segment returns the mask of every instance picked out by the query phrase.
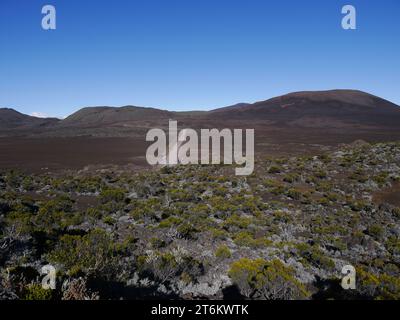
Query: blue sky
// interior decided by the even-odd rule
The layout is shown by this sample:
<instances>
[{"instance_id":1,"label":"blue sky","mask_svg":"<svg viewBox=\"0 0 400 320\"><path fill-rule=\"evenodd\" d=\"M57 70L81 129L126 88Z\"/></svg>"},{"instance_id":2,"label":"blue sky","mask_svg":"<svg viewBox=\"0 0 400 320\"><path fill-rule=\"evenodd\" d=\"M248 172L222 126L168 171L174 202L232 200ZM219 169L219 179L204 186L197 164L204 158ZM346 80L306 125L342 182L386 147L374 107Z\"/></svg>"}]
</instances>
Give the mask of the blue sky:
<instances>
[{"instance_id":1,"label":"blue sky","mask_svg":"<svg viewBox=\"0 0 400 320\"><path fill-rule=\"evenodd\" d=\"M253 102L293 91L344 88L360 89L380 96L400 104L400 0L303 0L281 0L277 1L259 0L70 0L0 0L0 107L10 107L29 114L35 112L53 116L63 117L85 106L106 105L116 106L129 105L151 106L172 110L210 109L240 102ZM41 7L46 4L55 5L57 12L57 30L46 31L41 28ZM342 30L341 25L341 7L346 4L353 4L357 10L357 30Z\"/></svg>"}]
</instances>

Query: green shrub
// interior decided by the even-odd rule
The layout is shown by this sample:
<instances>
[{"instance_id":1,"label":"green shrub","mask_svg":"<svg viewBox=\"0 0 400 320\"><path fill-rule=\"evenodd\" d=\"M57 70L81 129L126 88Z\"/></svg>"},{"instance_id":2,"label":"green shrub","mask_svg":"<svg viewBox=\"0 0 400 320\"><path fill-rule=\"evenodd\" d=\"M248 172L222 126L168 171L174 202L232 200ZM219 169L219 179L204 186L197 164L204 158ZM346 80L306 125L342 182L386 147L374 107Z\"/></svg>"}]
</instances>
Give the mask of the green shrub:
<instances>
[{"instance_id":1,"label":"green shrub","mask_svg":"<svg viewBox=\"0 0 400 320\"><path fill-rule=\"evenodd\" d=\"M264 237L257 238L255 239L251 233L246 231L244 231L236 234L234 238L234 242L239 246L252 247L258 247L256 248L265 247L271 245L272 242Z\"/></svg>"},{"instance_id":2,"label":"green shrub","mask_svg":"<svg viewBox=\"0 0 400 320\"><path fill-rule=\"evenodd\" d=\"M393 216L396 218L400 219L400 207L397 207L393 209L392 212Z\"/></svg>"},{"instance_id":3,"label":"green shrub","mask_svg":"<svg viewBox=\"0 0 400 320\"><path fill-rule=\"evenodd\" d=\"M86 211L86 215L90 218L96 220L101 219L102 215L102 211L97 208L88 208Z\"/></svg>"},{"instance_id":4,"label":"green shrub","mask_svg":"<svg viewBox=\"0 0 400 320\"><path fill-rule=\"evenodd\" d=\"M324 254L319 247L309 245L309 244L304 243L300 243L296 245L296 247L301 257L302 257L308 262L315 266L315 267L329 270L333 270L335 266L335 264L333 260L326 256Z\"/></svg>"},{"instance_id":5,"label":"green shrub","mask_svg":"<svg viewBox=\"0 0 400 320\"><path fill-rule=\"evenodd\" d=\"M270 191L272 194L276 195L276 196L285 194L286 189L285 189L284 185L280 184L282 185L278 185L272 188Z\"/></svg>"},{"instance_id":6,"label":"green shrub","mask_svg":"<svg viewBox=\"0 0 400 320\"><path fill-rule=\"evenodd\" d=\"M323 196L326 197L329 201L334 202L338 201L339 197L340 196L336 193L332 192L329 192Z\"/></svg>"},{"instance_id":7,"label":"green shrub","mask_svg":"<svg viewBox=\"0 0 400 320\"><path fill-rule=\"evenodd\" d=\"M277 210L273 212L273 217L274 221L276 221L286 223L290 222L292 217L291 217L290 213L281 210Z\"/></svg>"},{"instance_id":8,"label":"green shrub","mask_svg":"<svg viewBox=\"0 0 400 320\"><path fill-rule=\"evenodd\" d=\"M61 228L64 228L70 225L82 223L84 217L78 213L73 213L73 201L69 197L63 196L56 197L57 198L40 203L39 209L37 213L31 216L30 220L36 231L46 232L46 233L54 231Z\"/></svg>"},{"instance_id":9,"label":"green shrub","mask_svg":"<svg viewBox=\"0 0 400 320\"><path fill-rule=\"evenodd\" d=\"M368 234L372 236L373 237L378 240L381 239L384 233L384 230L382 226L377 224L372 224L374 225L369 226L367 230Z\"/></svg>"},{"instance_id":10,"label":"green shrub","mask_svg":"<svg viewBox=\"0 0 400 320\"><path fill-rule=\"evenodd\" d=\"M273 174L277 174L281 172L282 172L282 167L274 165L272 166L268 169L268 173Z\"/></svg>"},{"instance_id":11,"label":"green shrub","mask_svg":"<svg viewBox=\"0 0 400 320\"><path fill-rule=\"evenodd\" d=\"M238 215L238 214L234 214L225 220L224 225L226 227L235 227L241 229L245 229L251 224L252 220L250 217L244 217Z\"/></svg>"},{"instance_id":12,"label":"green shrub","mask_svg":"<svg viewBox=\"0 0 400 320\"><path fill-rule=\"evenodd\" d=\"M48 258L51 263L63 265L70 275L75 275L84 272L97 272L105 274L112 274L115 270L113 269L117 263L117 251L116 246L109 235L104 230L95 230L83 236L75 235L65 235L61 237L56 248L48 254Z\"/></svg>"},{"instance_id":13,"label":"green shrub","mask_svg":"<svg viewBox=\"0 0 400 320\"><path fill-rule=\"evenodd\" d=\"M209 231L210 231L213 238L216 239L221 240L225 240L228 236L228 232L222 229L214 228L210 228Z\"/></svg>"},{"instance_id":14,"label":"green shrub","mask_svg":"<svg viewBox=\"0 0 400 320\"><path fill-rule=\"evenodd\" d=\"M320 169L316 171L314 175L315 175L316 178L323 179L327 178L327 174L326 171L325 171L321 169Z\"/></svg>"},{"instance_id":15,"label":"green shrub","mask_svg":"<svg viewBox=\"0 0 400 320\"><path fill-rule=\"evenodd\" d=\"M377 175L373 177L373 179L377 184L382 185L386 183L388 177L388 173L386 172L382 172Z\"/></svg>"},{"instance_id":16,"label":"green shrub","mask_svg":"<svg viewBox=\"0 0 400 320\"><path fill-rule=\"evenodd\" d=\"M299 179L299 175L296 173L289 173L287 174L283 177L283 181L290 183L292 183L298 180Z\"/></svg>"},{"instance_id":17,"label":"green shrub","mask_svg":"<svg viewBox=\"0 0 400 320\"><path fill-rule=\"evenodd\" d=\"M197 233L198 231L192 224L188 223L182 223L177 229L177 230L181 237L182 237L186 239L193 239L195 235L196 231Z\"/></svg>"},{"instance_id":18,"label":"green shrub","mask_svg":"<svg viewBox=\"0 0 400 320\"><path fill-rule=\"evenodd\" d=\"M182 219L174 216L171 216L161 221L158 226L160 228L169 228L173 226L179 225L182 221Z\"/></svg>"},{"instance_id":19,"label":"green shrub","mask_svg":"<svg viewBox=\"0 0 400 320\"><path fill-rule=\"evenodd\" d=\"M23 291L22 298L24 300L51 300L53 297L53 290L51 289L44 289L41 284L33 283L26 286Z\"/></svg>"},{"instance_id":20,"label":"green shrub","mask_svg":"<svg viewBox=\"0 0 400 320\"><path fill-rule=\"evenodd\" d=\"M116 220L111 216L106 216L103 218L103 222L106 224L110 225L114 225L116 222Z\"/></svg>"},{"instance_id":21,"label":"green shrub","mask_svg":"<svg viewBox=\"0 0 400 320\"><path fill-rule=\"evenodd\" d=\"M101 191L100 196L100 200L102 203L113 202L121 202L124 200L125 196L125 192L123 189L113 188L109 188Z\"/></svg>"},{"instance_id":22,"label":"green shrub","mask_svg":"<svg viewBox=\"0 0 400 320\"><path fill-rule=\"evenodd\" d=\"M138 220L144 218L148 218L153 220L157 220L157 214L162 211L162 205L161 201L157 198L151 198L147 199L144 199L136 200L132 202L133 207L134 207L130 213L133 218Z\"/></svg>"},{"instance_id":23,"label":"green shrub","mask_svg":"<svg viewBox=\"0 0 400 320\"><path fill-rule=\"evenodd\" d=\"M150 243L153 248L157 249L165 247L166 245L165 241L161 239L154 237L150 239Z\"/></svg>"},{"instance_id":24,"label":"green shrub","mask_svg":"<svg viewBox=\"0 0 400 320\"><path fill-rule=\"evenodd\" d=\"M309 294L301 283L295 278L293 269L286 266L279 260L265 261L267 260L261 259L252 260L245 258L239 260L232 263L228 273L232 280L238 287L241 293L248 298L259 299L299 299L306 298Z\"/></svg>"},{"instance_id":25,"label":"green shrub","mask_svg":"<svg viewBox=\"0 0 400 320\"><path fill-rule=\"evenodd\" d=\"M169 188L168 193L170 197L173 201L191 201L193 197L193 196L188 190L180 189L170 189Z\"/></svg>"},{"instance_id":26,"label":"green shrub","mask_svg":"<svg viewBox=\"0 0 400 320\"><path fill-rule=\"evenodd\" d=\"M367 208L368 207L368 203L366 201L362 200L358 200L354 201L350 200L351 201L347 201L348 204L350 208L354 211L361 211Z\"/></svg>"},{"instance_id":27,"label":"green shrub","mask_svg":"<svg viewBox=\"0 0 400 320\"><path fill-rule=\"evenodd\" d=\"M386 242L385 245L388 251L393 255L400 255L400 240L398 237L394 236L390 236Z\"/></svg>"},{"instance_id":28,"label":"green shrub","mask_svg":"<svg viewBox=\"0 0 400 320\"><path fill-rule=\"evenodd\" d=\"M296 189L292 188L293 189L289 189L287 192L288 197L292 198L294 200L300 200L302 196L302 195L301 191L300 191Z\"/></svg>"},{"instance_id":29,"label":"green shrub","mask_svg":"<svg viewBox=\"0 0 400 320\"><path fill-rule=\"evenodd\" d=\"M399 300L400 298L400 278L397 276L392 276L387 274L383 274L379 276L379 291L380 291L378 296L377 299L382 300Z\"/></svg>"},{"instance_id":30,"label":"green shrub","mask_svg":"<svg viewBox=\"0 0 400 320\"><path fill-rule=\"evenodd\" d=\"M324 163L327 164L331 162L332 160L331 156L328 154L322 154L317 157Z\"/></svg>"},{"instance_id":31,"label":"green shrub","mask_svg":"<svg viewBox=\"0 0 400 320\"><path fill-rule=\"evenodd\" d=\"M139 265L142 270L146 270L154 275L158 279L163 283L168 280L174 277L181 272L182 272L184 259L178 259L171 253L162 253L156 252L150 257L143 256L137 259Z\"/></svg>"},{"instance_id":32,"label":"green shrub","mask_svg":"<svg viewBox=\"0 0 400 320\"><path fill-rule=\"evenodd\" d=\"M271 188L275 187L279 185L280 185L282 184L278 181L273 179L266 179L263 181L263 185L267 188Z\"/></svg>"},{"instance_id":33,"label":"green shrub","mask_svg":"<svg viewBox=\"0 0 400 320\"><path fill-rule=\"evenodd\" d=\"M218 258L223 259L227 259L231 257L231 252L229 248L225 245L220 245L216 250L215 252L215 256Z\"/></svg>"}]
</instances>

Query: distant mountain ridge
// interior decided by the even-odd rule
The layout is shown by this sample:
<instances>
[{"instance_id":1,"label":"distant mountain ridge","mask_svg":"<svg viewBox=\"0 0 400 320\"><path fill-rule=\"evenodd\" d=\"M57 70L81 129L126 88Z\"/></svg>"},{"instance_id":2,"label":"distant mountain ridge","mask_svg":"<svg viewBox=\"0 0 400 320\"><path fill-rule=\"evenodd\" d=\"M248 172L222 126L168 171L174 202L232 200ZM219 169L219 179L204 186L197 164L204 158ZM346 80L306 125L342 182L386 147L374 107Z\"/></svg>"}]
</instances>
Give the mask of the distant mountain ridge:
<instances>
[{"instance_id":1,"label":"distant mountain ridge","mask_svg":"<svg viewBox=\"0 0 400 320\"><path fill-rule=\"evenodd\" d=\"M210 111L216 113L227 111L244 112L251 112L256 111L276 113L277 112L288 112L282 109L290 108L292 113L294 109L303 113L308 112L319 113L328 111L334 113L348 109L348 111L366 111L365 107L378 111L389 112L395 111L394 107L399 107L393 103L378 97L361 91L353 90L332 90L328 91L307 91L290 93L285 95L272 98L264 101L260 101L252 104L240 104L229 107L221 108ZM313 109L317 107L320 109Z\"/></svg>"},{"instance_id":2,"label":"distant mountain ridge","mask_svg":"<svg viewBox=\"0 0 400 320\"><path fill-rule=\"evenodd\" d=\"M0 109L0 129L10 131L22 129L28 130L34 128L38 130L45 128L51 135L68 129L70 134L91 134L91 130L98 132L102 130L108 130L108 135L114 135L126 134L131 129L142 127L159 125L163 126L167 124L169 119L179 120L199 128L206 123L210 123L225 127L241 122L247 126L253 123L282 127L286 126L319 128L334 127L338 128L351 126L367 128L374 127L398 128L400 124L400 107L389 101L361 91L353 90L331 90L327 91L310 91L296 92L254 103L240 103L235 105L203 112L195 111L175 112L153 108L131 106L117 107L87 107L79 110L63 120L53 119L43 119L25 115L11 109Z\"/></svg>"},{"instance_id":3,"label":"distant mountain ridge","mask_svg":"<svg viewBox=\"0 0 400 320\"><path fill-rule=\"evenodd\" d=\"M53 125L59 122L61 120L54 118L40 118L23 114L13 109L7 108L0 108L0 129L27 129L35 127L45 127Z\"/></svg>"},{"instance_id":4,"label":"distant mountain ridge","mask_svg":"<svg viewBox=\"0 0 400 320\"><path fill-rule=\"evenodd\" d=\"M64 119L60 124L63 125L101 125L110 124L118 122L163 119L173 116L173 112L152 108L129 106L125 106L123 107L87 107L81 109Z\"/></svg>"}]
</instances>

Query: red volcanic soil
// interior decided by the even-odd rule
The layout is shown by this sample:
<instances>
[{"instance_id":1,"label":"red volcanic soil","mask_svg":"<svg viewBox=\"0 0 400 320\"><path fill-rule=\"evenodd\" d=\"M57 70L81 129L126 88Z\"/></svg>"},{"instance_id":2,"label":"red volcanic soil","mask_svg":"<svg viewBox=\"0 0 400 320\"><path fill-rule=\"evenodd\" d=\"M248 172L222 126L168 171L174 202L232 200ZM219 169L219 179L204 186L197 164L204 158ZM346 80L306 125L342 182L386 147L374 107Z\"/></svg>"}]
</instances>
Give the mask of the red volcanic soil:
<instances>
[{"instance_id":1,"label":"red volcanic soil","mask_svg":"<svg viewBox=\"0 0 400 320\"><path fill-rule=\"evenodd\" d=\"M134 137L53 137L28 138L24 137L6 137L0 138L0 169L17 169L35 172L39 171L71 169L82 169L86 166L117 165L123 166L128 165L141 168L148 167L145 157L147 148L150 143L145 141L145 131L141 135ZM268 156L309 155L319 153L323 150L336 147L339 143L350 143L359 139L369 142L383 142L400 140L400 132L391 130L372 131L366 130L338 129L302 128L266 126L248 122L227 123L223 126L219 123L212 123L220 129L224 127L237 128L255 128L255 152L257 157ZM214 127L209 123L204 123L204 127ZM184 126L180 126L178 121L178 128L183 130Z\"/></svg>"},{"instance_id":2,"label":"red volcanic soil","mask_svg":"<svg viewBox=\"0 0 400 320\"><path fill-rule=\"evenodd\" d=\"M81 169L88 165L131 165L142 166L146 165L145 158L146 143L144 139L124 138L97 138L85 137L63 138L0 138L0 169L18 169L32 171L41 171L63 169Z\"/></svg>"},{"instance_id":3,"label":"red volcanic soil","mask_svg":"<svg viewBox=\"0 0 400 320\"><path fill-rule=\"evenodd\" d=\"M378 192L373 196L374 200L374 202L379 203L387 203L400 207L400 183L396 181L391 187L384 190Z\"/></svg>"}]
</instances>

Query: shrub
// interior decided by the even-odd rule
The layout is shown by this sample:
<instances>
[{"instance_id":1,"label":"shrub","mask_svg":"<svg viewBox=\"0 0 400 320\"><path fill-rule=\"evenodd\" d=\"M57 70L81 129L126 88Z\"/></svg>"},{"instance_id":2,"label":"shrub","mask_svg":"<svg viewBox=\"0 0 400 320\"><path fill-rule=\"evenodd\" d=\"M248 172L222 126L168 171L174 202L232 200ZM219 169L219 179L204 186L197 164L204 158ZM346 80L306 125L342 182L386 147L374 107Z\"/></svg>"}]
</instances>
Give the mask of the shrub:
<instances>
[{"instance_id":1,"label":"shrub","mask_svg":"<svg viewBox=\"0 0 400 320\"><path fill-rule=\"evenodd\" d=\"M147 257L143 257L141 262L139 261L142 266L141 268L148 271L154 275L158 279L163 283L168 280L169 280L179 273L178 272L182 270L181 265L172 253L165 253L151 252Z\"/></svg>"},{"instance_id":2,"label":"shrub","mask_svg":"<svg viewBox=\"0 0 400 320\"><path fill-rule=\"evenodd\" d=\"M101 218L102 217L102 213L99 209L95 208L91 208L93 207L86 209L86 215L90 218L96 220Z\"/></svg>"},{"instance_id":3,"label":"shrub","mask_svg":"<svg viewBox=\"0 0 400 320\"><path fill-rule=\"evenodd\" d=\"M21 183L22 186L24 190L28 191L32 191L34 188L34 182L32 177L28 176L25 176L27 177L24 177Z\"/></svg>"},{"instance_id":4,"label":"shrub","mask_svg":"<svg viewBox=\"0 0 400 320\"><path fill-rule=\"evenodd\" d=\"M80 222L82 217L76 216L72 214L73 202L70 198L64 196L62 197L58 197L55 199L50 200L41 204L37 214L33 215L32 222L36 230L46 232L52 231L61 228L63 228L76 222Z\"/></svg>"},{"instance_id":5,"label":"shrub","mask_svg":"<svg viewBox=\"0 0 400 320\"><path fill-rule=\"evenodd\" d=\"M377 298L381 300L399 300L400 298L400 278L395 276L391 276L386 274L382 274L379 278L380 285L379 286L379 295Z\"/></svg>"},{"instance_id":6,"label":"shrub","mask_svg":"<svg viewBox=\"0 0 400 320\"><path fill-rule=\"evenodd\" d=\"M279 166L274 165L272 166L268 169L268 173L272 174L276 174L281 172L282 170L283 169Z\"/></svg>"},{"instance_id":7,"label":"shrub","mask_svg":"<svg viewBox=\"0 0 400 320\"><path fill-rule=\"evenodd\" d=\"M140 267L142 271L146 270L163 283L172 279L176 276L180 276L189 281L188 276L191 278L195 278L202 273L203 265L197 260L190 257L185 249L178 247L169 252L162 253L158 252L150 251L147 256L142 256L137 259ZM186 275L182 274L186 272Z\"/></svg>"},{"instance_id":8,"label":"shrub","mask_svg":"<svg viewBox=\"0 0 400 320\"><path fill-rule=\"evenodd\" d=\"M388 173L386 172L382 172L377 175L373 177L373 179L377 184L381 185L385 184L388 177Z\"/></svg>"},{"instance_id":9,"label":"shrub","mask_svg":"<svg viewBox=\"0 0 400 320\"><path fill-rule=\"evenodd\" d=\"M281 210L277 210L273 212L273 217L274 221L278 221L280 222L287 223L291 221L291 217L290 213Z\"/></svg>"},{"instance_id":10,"label":"shrub","mask_svg":"<svg viewBox=\"0 0 400 320\"><path fill-rule=\"evenodd\" d=\"M233 212L237 210L238 209L234 206L223 197L219 196L212 196L209 201L212 207L212 211L219 216L222 217L226 216L229 213Z\"/></svg>"},{"instance_id":11,"label":"shrub","mask_svg":"<svg viewBox=\"0 0 400 320\"><path fill-rule=\"evenodd\" d=\"M266 179L263 181L263 185L267 188L271 188L276 187L276 186L282 184L278 181L273 179Z\"/></svg>"},{"instance_id":12,"label":"shrub","mask_svg":"<svg viewBox=\"0 0 400 320\"><path fill-rule=\"evenodd\" d=\"M228 236L228 232L222 229L215 228L211 228L209 229L211 233L211 234L214 239L225 240Z\"/></svg>"},{"instance_id":13,"label":"shrub","mask_svg":"<svg viewBox=\"0 0 400 320\"><path fill-rule=\"evenodd\" d=\"M161 239L154 237L150 239L150 243L153 248L157 249L165 247L166 245L165 241Z\"/></svg>"},{"instance_id":14,"label":"shrub","mask_svg":"<svg viewBox=\"0 0 400 320\"><path fill-rule=\"evenodd\" d=\"M186 239L193 239L195 235L196 231L197 233L198 231L192 224L188 223L182 223L177 229L177 230L181 237L182 237Z\"/></svg>"},{"instance_id":15,"label":"shrub","mask_svg":"<svg viewBox=\"0 0 400 320\"><path fill-rule=\"evenodd\" d=\"M314 175L315 175L316 178L323 179L327 178L327 174L324 170L320 169L316 171Z\"/></svg>"},{"instance_id":16,"label":"shrub","mask_svg":"<svg viewBox=\"0 0 400 320\"><path fill-rule=\"evenodd\" d=\"M326 206L325 207L329 206L329 200L327 198L323 197L321 198L319 198L316 202L322 206Z\"/></svg>"},{"instance_id":17,"label":"shrub","mask_svg":"<svg viewBox=\"0 0 400 320\"><path fill-rule=\"evenodd\" d=\"M68 283L67 287L64 292L63 295L62 299L65 300L98 300L99 296L97 292L91 292L87 285L87 280L82 278L77 278L79 279L74 279Z\"/></svg>"},{"instance_id":18,"label":"shrub","mask_svg":"<svg viewBox=\"0 0 400 320\"><path fill-rule=\"evenodd\" d=\"M104 230L95 230L84 236L74 235L65 235L61 237L57 246L53 251L49 253L48 258L50 262L63 265L71 276L83 272L98 272L104 274L113 274L115 265L117 264L117 252L116 247L109 235Z\"/></svg>"},{"instance_id":19,"label":"shrub","mask_svg":"<svg viewBox=\"0 0 400 320\"><path fill-rule=\"evenodd\" d=\"M241 293L248 298L265 299L299 299L307 297L309 295L304 287L294 276L294 270L284 265L281 261L276 259L271 261L267 261L263 259L249 260L251 259L243 258L232 263L228 273L232 280L238 287Z\"/></svg>"},{"instance_id":20,"label":"shrub","mask_svg":"<svg viewBox=\"0 0 400 320\"><path fill-rule=\"evenodd\" d=\"M394 236L390 236L386 242L385 245L388 251L393 255L400 255L400 239L397 238L399 237Z\"/></svg>"},{"instance_id":21,"label":"shrub","mask_svg":"<svg viewBox=\"0 0 400 320\"><path fill-rule=\"evenodd\" d=\"M384 230L382 226L377 224L372 224L374 225L369 226L367 230L368 234L378 240L381 239L384 233Z\"/></svg>"},{"instance_id":22,"label":"shrub","mask_svg":"<svg viewBox=\"0 0 400 320\"><path fill-rule=\"evenodd\" d=\"M211 210L210 209L208 205L204 203L198 203L200 204L195 204L191 209L192 213L197 216L202 217L207 217Z\"/></svg>"},{"instance_id":23,"label":"shrub","mask_svg":"<svg viewBox=\"0 0 400 320\"><path fill-rule=\"evenodd\" d=\"M286 190L284 186L285 185L278 185L276 186L270 190L271 193L278 196L279 195L280 195L284 194Z\"/></svg>"},{"instance_id":24,"label":"shrub","mask_svg":"<svg viewBox=\"0 0 400 320\"><path fill-rule=\"evenodd\" d=\"M272 242L264 237L258 238L256 240L250 232L242 231L244 232L239 232L234 238L235 245L236 244L240 246L251 247L262 247L269 246Z\"/></svg>"},{"instance_id":25,"label":"shrub","mask_svg":"<svg viewBox=\"0 0 400 320\"><path fill-rule=\"evenodd\" d=\"M326 164L331 162L332 160L331 156L328 154L322 154L318 156L319 159Z\"/></svg>"},{"instance_id":26,"label":"shrub","mask_svg":"<svg viewBox=\"0 0 400 320\"><path fill-rule=\"evenodd\" d=\"M299 179L299 175L296 173L289 173L287 174L283 177L283 181L290 183L292 183L298 180Z\"/></svg>"},{"instance_id":27,"label":"shrub","mask_svg":"<svg viewBox=\"0 0 400 320\"><path fill-rule=\"evenodd\" d=\"M53 290L51 289L44 289L41 284L33 283L25 287L23 291L22 298L22 299L27 300L51 300L53 297Z\"/></svg>"},{"instance_id":28,"label":"shrub","mask_svg":"<svg viewBox=\"0 0 400 320\"><path fill-rule=\"evenodd\" d=\"M116 220L111 216L106 216L103 218L103 222L106 224L110 225L114 225L116 222Z\"/></svg>"},{"instance_id":29,"label":"shrub","mask_svg":"<svg viewBox=\"0 0 400 320\"><path fill-rule=\"evenodd\" d=\"M225 245L220 245L216 250L215 252L215 256L218 258L223 259L227 259L231 257L231 252L229 248Z\"/></svg>"},{"instance_id":30,"label":"shrub","mask_svg":"<svg viewBox=\"0 0 400 320\"><path fill-rule=\"evenodd\" d=\"M293 189L289 189L287 192L288 197L292 198L294 200L300 200L302 196L302 195L301 191L300 191L296 189L292 188Z\"/></svg>"},{"instance_id":31,"label":"shrub","mask_svg":"<svg viewBox=\"0 0 400 320\"><path fill-rule=\"evenodd\" d=\"M348 201L348 204L353 211L361 211L368 207L368 203L367 202L363 200L359 200L353 201L349 200L351 201Z\"/></svg>"},{"instance_id":32,"label":"shrub","mask_svg":"<svg viewBox=\"0 0 400 320\"><path fill-rule=\"evenodd\" d=\"M69 197L65 196L60 196L55 199L50 200L46 202L42 205L40 207L38 214L52 213L65 212L71 212L72 210L73 202Z\"/></svg>"},{"instance_id":33,"label":"shrub","mask_svg":"<svg viewBox=\"0 0 400 320\"><path fill-rule=\"evenodd\" d=\"M329 192L323 196L326 197L329 201L334 202L338 201L339 197L340 196L336 193L332 192Z\"/></svg>"},{"instance_id":34,"label":"shrub","mask_svg":"<svg viewBox=\"0 0 400 320\"><path fill-rule=\"evenodd\" d=\"M395 207L392 211L393 216L396 218L400 219L400 207Z\"/></svg>"},{"instance_id":35,"label":"shrub","mask_svg":"<svg viewBox=\"0 0 400 320\"><path fill-rule=\"evenodd\" d=\"M188 190L182 189L170 189L168 192L168 193L170 197L173 201L191 201L193 197L193 196Z\"/></svg>"},{"instance_id":36,"label":"shrub","mask_svg":"<svg viewBox=\"0 0 400 320\"><path fill-rule=\"evenodd\" d=\"M364 269L365 268L357 267L356 270L357 291L363 296L368 298L372 298L376 296L379 284L379 280L378 277Z\"/></svg>"},{"instance_id":37,"label":"shrub","mask_svg":"<svg viewBox=\"0 0 400 320\"><path fill-rule=\"evenodd\" d=\"M135 219L149 218L150 220L157 219L157 213L161 211L161 207L162 205L159 199L157 198L148 198L150 199L136 200L132 203L134 207L130 214Z\"/></svg>"},{"instance_id":38,"label":"shrub","mask_svg":"<svg viewBox=\"0 0 400 320\"><path fill-rule=\"evenodd\" d=\"M354 172L349 175L349 179L359 181L357 182L364 183L368 181L368 176L361 170L355 170Z\"/></svg>"},{"instance_id":39,"label":"shrub","mask_svg":"<svg viewBox=\"0 0 400 320\"><path fill-rule=\"evenodd\" d=\"M248 217L244 217L240 216L237 214L233 214L233 215L226 219L225 223L224 221L224 226L229 227L234 227L242 229L245 229L251 224L252 220L252 219Z\"/></svg>"},{"instance_id":40,"label":"shrub","mask_svg":"<svg viewBox=\"0 0 400 320\"><path fill-rule=\"evenodd\" d=\"M6 219L5 219L8 226L15 230L17 234L28 234L33 231L34 227L32 223L32 221L31 214L27 213L19 212L12 212L7 215Z\"/></svg>"},{"instance_id":41,"label":"shrub","mask_svg":"<svg viewBox=\"0 0 400 320\"><path fill-rule=\"evenodd\" d=\"M305 260L313 265L318 268L321 268L331 270L335 267L335 264L333 260L326 256L324 254L318 247L308 245L308 244L304 243L300 243L296 245L296 247L299 253Z\"/></svg>"},{"instance_id":42,"label":"shrub","mask_svg":"<svg viewBox=\"0 0 400 320\"><path fill-rule=\"evenodd\" d=\"M111 188L107 189L104 189L100 194L100 199L102 203L113 202L119 202L123 201L125 197L125 193L123 189Z\"/></svg>"},{"instance_id":43,"label":"shrub","mask_svg":"<svg viewBox=\"0 0 400 320\"><path fill-rule=\"evenodd\" d=\"M188 285L193 282L193 280L191 276L191 275L186 272L182 272L181 277L180 275L180 279L184 284Z\"/></svg>"}]
</instances>

